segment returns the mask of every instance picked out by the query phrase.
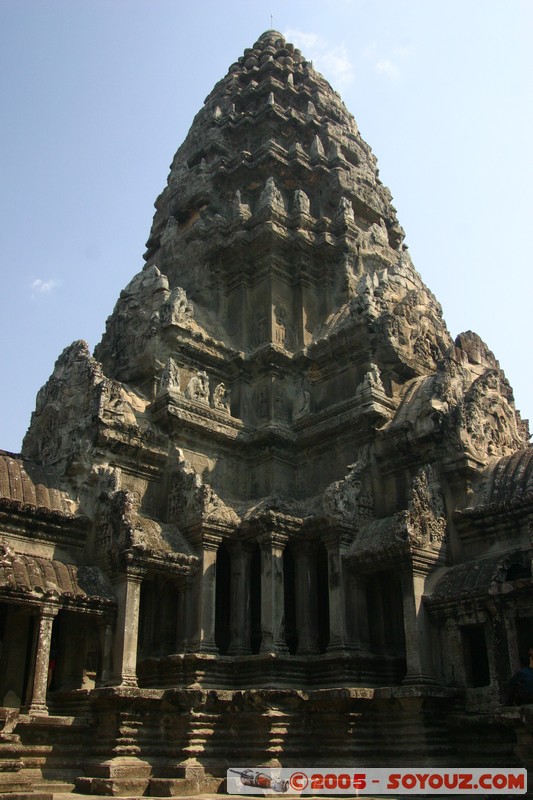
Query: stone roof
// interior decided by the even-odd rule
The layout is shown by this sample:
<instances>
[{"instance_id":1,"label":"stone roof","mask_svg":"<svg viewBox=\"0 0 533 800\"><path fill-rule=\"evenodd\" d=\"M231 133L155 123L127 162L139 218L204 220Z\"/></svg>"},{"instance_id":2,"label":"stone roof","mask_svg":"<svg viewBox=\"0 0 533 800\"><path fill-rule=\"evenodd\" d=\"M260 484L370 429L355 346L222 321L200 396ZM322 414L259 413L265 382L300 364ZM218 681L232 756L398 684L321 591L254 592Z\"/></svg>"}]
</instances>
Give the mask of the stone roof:
<instances>
[{"instance_id":1,"label":"stone roof","mask_svg":"<svg viewBox=\"0 0 533 800\"><path fill-rule=\"evenodd\" d=\"M13 501L39 509L40 508L72 516L75 511L75 504L66 492L58 488L58 481L49 470L17 455L0 450L0 500L6 500Z\"/></svg>"},{"instance_id":2,"label":"stone roof","mask_svg":"<svg viewBox=\"0 0 533 800\"><path fill-rule=\"evenodd\" d=\"M497 461L491 471L490 481L484 501L489 504L496 503L503 503L513 500L527 499L528 494L533 500L533 447L528 447L517 452L510 456L506 456Z\"/></svg>"},{"instance_id":3,"label":"stone roof","mask_svg":"<svg viewBox=\"0 0 533 800\"><path fill-rule=\"evenodd\" d=\"M115 596L110 584L102 572L96 567L67 564L60 561L32 555L15 553L5 546L0 546L0 597L13 596L20 598L42 600L48 599L75 602L97 601L101 603L110 604L115 602Z\"/></svg>"},{"instance_id":4,"label":"stone roof","mask_svg":"<svg viewBox=\"0 0 533 800\"><path fill-rule=\"evenodd\" d=\"M430 601L440 601L470 597L481 594L496 594L510 590L508 581L512 580L512 576L517 567L521 568L519 574L525 575L528 568L530 573L530 552L518 550L510 553L500 553L489 558L456 565L447 570L436 586L430 597ZM532 579L522 577L521 581L526 580L530 583Z\"/></svg>"},{"instance_id":5,"label":"stone roof","mask_svg":"<svg viewBox=\"0 0 533 800\"><path fill-rule=\"evenodd\" d=\"M483 518L492 515L501 521L502 516L507 517L512 525L510 511L516 512L525 517L530 514L533 507L533 446L520 449L512 454L491 462L486 471L468 507L456 512L456 519L466 525L470 519Z\"/></svg>"},{"instance_id":6,"label":"stone roof","mask_svg":"<svg viewBox=\"0 0 533 800\"><path fill-rule=\"evenodd\" d=\"M248 48L244 51L244 55L234 64L229 69L229 73L248 72L271 61L276 62L281 65L289 66L295 69L301 66L305 67L310 65L302 55L300 51L291 44L287 42L279 31L269 29L262 34L252 48Z\"/></svg>"},{"instance_id":7,"label":"stone roof","mask_svg":"<svg viewBox=\"0 0 533 800\"><path fill-rule=\"evenodd\" d=\"M170 558L176 555L194 556L193 551L183 535L174 524L164 524L140 514L135 514L132 528L132 546L138 550L155 553Z\"/></svg>"}]
</instances>

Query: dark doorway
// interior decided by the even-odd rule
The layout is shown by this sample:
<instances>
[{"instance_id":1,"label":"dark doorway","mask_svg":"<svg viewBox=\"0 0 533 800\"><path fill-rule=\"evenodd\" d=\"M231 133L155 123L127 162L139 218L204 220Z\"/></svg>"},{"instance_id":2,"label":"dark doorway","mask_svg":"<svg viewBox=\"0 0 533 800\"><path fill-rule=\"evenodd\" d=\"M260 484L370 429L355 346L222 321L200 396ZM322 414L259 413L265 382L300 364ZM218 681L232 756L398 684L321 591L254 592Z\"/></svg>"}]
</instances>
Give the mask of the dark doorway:
<instances>
[{"instance_id":1,"label":"dark doorway","mask_svg":"<svg viewBox=\"0 0 533 800\"><path fill-rule=\"evenodd\" d=\"M518 647L520 658L527 658L529 649L533 647L533 617L525 617L516 619Z\"/></svg>"},{"instance_id":2,"label":"dark doorway","mask_svg":"<svg viewBox=\"0 0 533 800\"><path fill-rule=\"evenodd\" d=\"M221 655L226 654L229 648L230 642L231 587L231 561L228 549L224 542L218 548L216 563L216 595L215 618L215 643Z\"/></svg>"},{"instance_id":3,"label":"dark doorway","mask_svg":"<svg viewBox=\"0 0 533 800\"><path fill-rule=\"evenodd\" d=\"M480 687L490 685L490 674L485 633L485 629L483 624L474 624L462 627L461 632L467 685L473 687Z\"/></svg>"},{"instance_id":4,"label":"dark doorway","mask_svg":"<svg viewBox=\"0 0 533 800\"><path fill-rule=\"evenodd\" d=\"M29 618L28 634L27 639L28 645L26 651L24 670L23 687L22 691L23 705L28 705L31 703L33 688L31 679L33 676L33 667L36 651L36 632L38 624L36 617L32 614Z\"/></svg>"},{"instance_id":5,"label":"dark doorway","mask_svg":"<svg viewBox=\"0 0 533 800\"><path fill-rule=\"evenodd\" d=\"M178 593L176 585L171 581L167 581L164 586L162 593L163 600L162 605L161 639L159 651L161 655L175 654L176 650L178 610Z\"/></svg>"},{"instance_id":6,"label":"dark doorway","mask_svg":"<svg viewBox=\"0 0 533 800\"><path fill-rule=\"evenodd\" d=\"M139 660L145 659L155 655L154 648L154 618L156 606L155 589L154 581L144 580L141 585L140 596L138 636L138 648L137 652Z\"/></svg>"},{"instance_id":7,"label":"dark doorway","mask_svg":"<svg viewBox=\"0 0 533 800\"><path fill-rule=\"evenodd\" d=\"M283 554L284 597L285 641L291 655L293 655L297 652L298 642L298 636L296 620L295 570L294 558L292 553L290 547L286 547Z\"/></svg>"},{"instance_id":8,"label":"dark doorway","mask_svg":"<svg viewBox=\"0 0 533 800\"><path fill-rule=\"evenodd\" d=\"M262 640L261 617L261 551L260 547L257 543L253 549L250 567L250 602L251 624L251 649L253 654L259 654Z\"/></svg>"},{"instance_id":9,"label":"dark doorway","mask_svg":"<svg viewBox=\"0 0 533 800\"><path fill-rule=\"evenodd\" d=\"M329 590L328 567L328 557L326 547L321 543L319 543L316 552L316 576L317 598L317 619L318 645L319 653L324 653L329 643L330 637L329 608Z\"/></svg>"}]
</instances>

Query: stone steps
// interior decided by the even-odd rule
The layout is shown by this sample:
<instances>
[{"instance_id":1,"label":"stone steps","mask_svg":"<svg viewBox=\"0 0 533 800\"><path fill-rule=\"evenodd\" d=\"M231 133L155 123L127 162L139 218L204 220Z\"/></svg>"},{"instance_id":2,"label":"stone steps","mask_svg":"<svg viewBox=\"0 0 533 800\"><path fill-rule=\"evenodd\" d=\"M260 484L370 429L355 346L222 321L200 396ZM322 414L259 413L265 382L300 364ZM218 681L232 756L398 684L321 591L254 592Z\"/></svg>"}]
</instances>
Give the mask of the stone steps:
<instances>
[{"instance_id":1,"label":"stone steps","mask_svg":"<svg viewBox=\"0 0 533 800\"><path fill-rule=\"evenodd\" d=\"M52 780L48 781L44 780L42 781L35 781L33 785L34 793L61 794L71 794L75 788L74 782L70 782L57 780L58 781Z\"/></svg>"}]
</instances>

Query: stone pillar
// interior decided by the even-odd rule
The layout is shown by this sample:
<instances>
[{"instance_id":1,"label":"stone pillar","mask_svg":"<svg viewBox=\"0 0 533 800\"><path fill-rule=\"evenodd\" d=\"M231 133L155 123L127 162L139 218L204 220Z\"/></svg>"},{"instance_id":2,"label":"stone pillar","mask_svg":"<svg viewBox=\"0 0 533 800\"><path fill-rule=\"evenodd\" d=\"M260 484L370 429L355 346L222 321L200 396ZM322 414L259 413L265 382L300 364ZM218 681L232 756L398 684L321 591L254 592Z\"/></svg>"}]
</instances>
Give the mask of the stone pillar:
<instances>
[{"instance_id":1,"label":"stone pillar","mask_svg":"<svg viewBox=\"0 0 533 800\"><path fill-rule=\"evenodd\" d=\"M328 565L329 611L330 640L327 651L333 651L344 649L346 641L345 599L343 570L339 539L337 535L323 537L327 553Z\"/></svg>"},{"instance_id":2,"label":"stone pillar","mask_svg":"<svg viewBox=\"0 0 533 800\"><path fill-rule=\"evenodd\" d=\"M48 715L46 700L52 631L53 622L59 610L57 606L46 605L39 608L34 632L33 663L33 668L30 679L31 695L28 707L28 714Z\"/></svg>"},{"instance_id":3,"label":"stone pillar","mask_svg":"<svg viewBox=\"0 0 533 800\"><path fill-rule=\"evenodd\" d=\"M184 615L187 629L184 643L186 652L218 653L215 641L216 572L216 562L218 549L222 537L204 533L201 546L202 548L198 554L200 562L199 568L193 576L188 576L186 580L186 597Z\"/></svg>"},{"instance_id":4,"label":"stone pillar","mask_svg":"<svg viewBox=\"0 0 533 800\"><path fill-rule=\"evenodd\" d=\"M317 607L317 593L315 561L313 557L315 548L311 542L302 541L294 549L296 590L295 594L296 600L296 622L298 634L297 654L314 654L318 652Z\"/></svg>"},{"instance_id":5,"label":"stone pillar","mask_svg":"<svg viewBox=\"0 0 533 800\"><path fill-rule=\"evenodd\" d=\"M113 685L137 686L136 668L141 585L144 574L140 571L127 570L114 584L118 604L113 653L113 670L111 681Z\"/></svg>"},{"instance_id":6,"label":"stone pillar","mask_svg":"<svg viewBox=\"0 0 533 800\"><path fill-rule=\"evenodd\" d=\"M201 567L199 567L196 573L186 577L185 582L183 613L184 653L194 652L198 646L200 636L199 625L199 615L200 611L199 606L201 601L200 597L201 581Z\"/></svg>"},{"instance_id":7,"label":"stone pillar","mask_svg":"<svg viewBox=\"0 0 533 800\"><path fill-rule=\"evenodd\" d=\"M221 540L210 537L204 538L203 545L201 575L201 593L200 602L201 606L200 619L200 639L198 645L198 651L208 653L218 653L215 641L216 582L216 566L217 552Z\"/></svg>"},{"instance_id":8,"label":"stone pillar","mask_svg":"<svg viewBox=\"0 0 533 800\"><path fill-rule=\"evenodd\" d=\"M252 544L245 542L237 542L231 551L231 568L230 639L229 654L234 655L251 654L251 613L250 586L251 572Z\"/></svg>"},{"instance_id":9,"label":"stone pillar","mask_svg":"<svg viewBox=\"0 0 533 800\"><path fill-rule=\"evenodd\" d=\"M262 635L261 652L286 652L287 648L284 636L284 586L283 563L283 551L288 538L282 534L268 533L261 539L261 625Z\"/></svg>"},{"instance_id":10,"label":"stone pillar","mask_svg":"<svg viewBox=\"0 0 533 800\"><path fill-rule=\"evenodd\" d=\"M446 656L444 663L451 672L446 676L451 684L463 687L467 684L465 665L463 644L460 627L458 621L453 617L447 617L445 625L445 634L446 638L444 643Z\"/></svg>"},{"instance_id":11,"label":"stone pillar","mask_svg":"<svg viewBox=\"0 0 533 800\"><path fill-rule=\"evenodd\" d=\"M426 612L422 604L425 576L409 569L405 569L400 575L402 596L406 655L406 673L403 684L431 683L435 681L429 669L429 633L427 629Z\"/></svg>"},{"instance_id":12,"label":"stone pillar","mask_svg":"<svg viewBox=\"0 0 533 800\"><path fill-rule=\"evenodd\" d=\"M98 621L98 627L101 661L101 670L97 685L103 686L107 685L111 677L111 670L113 643L113 629L111 620L107 617L101 617Z\"/></svg>"},{"instance_id":13,"label":"stone pillar","mask_svg":"<svg viewBox=\"0 0 533 800\"><path fill-rule=\"evenodd\" d=\"M520 668L520 656L516 622L517 613L514 604L509 607L503 607L503 619L505 627L509 660L509 674L512 675L516 670Z\"/></svg>"},{"instance_id":14,"label":"stone pillar","mask_svg":"<svg viewBox=\"0 0 533 800\"><path fill-rule=\"evenodd\" d=\"M505 626L504 622L499 613L499 609L494 603L489 601L485 606L488 616L484 624L484 634L486 649L490 685L498 688L500 684L499 679L502 658L502 654L507 648L507 640ZM506 664L507 660L504 656L503 660Z\"/></svg>"}]
</instances>

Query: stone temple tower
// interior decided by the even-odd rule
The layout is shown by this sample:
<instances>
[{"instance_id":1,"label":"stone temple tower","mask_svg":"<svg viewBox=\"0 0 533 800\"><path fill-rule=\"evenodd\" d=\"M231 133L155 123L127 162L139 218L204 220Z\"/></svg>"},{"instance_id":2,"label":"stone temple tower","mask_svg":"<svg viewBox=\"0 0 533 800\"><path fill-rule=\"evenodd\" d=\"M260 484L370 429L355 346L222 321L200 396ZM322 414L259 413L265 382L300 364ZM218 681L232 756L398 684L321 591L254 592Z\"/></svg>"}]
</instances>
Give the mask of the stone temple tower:
<instances>
[{"instance_id":1,"label":"stone temple tower","mask_svg":"<svg viewBox=\"0 0 533 800\"><path fill-rule=\"evenodd\" d=\"M468 763L519 764L514 732L528 730L525 718L501 711L504 688L521 651L533 642L531 543L533 470L527 425L514 408L512 391L492 352L472 331L450 338L438 303L413 267L388 189L380 181L375 158L340 98L294 46L270 29L237 60L207 98L173 160L167 185L158 199L143 268L123 290L93 356L83 341L66 348L41 392L20 455L0 454L3 571L0 581L1 621L6 638L22 630L22 640L0 668L0 692L6 705L24 710L17 725L21 760L37 730L65 754L63 763L81 791L164 794L218 787L226 764L358 763L459 763L469 740ZM71 741L81 720L95 731L94 743L78 754ZM44 754L24 780L53 767ZM52 682L43 672L53 652Z\"/></svg>"}]
</instances>

